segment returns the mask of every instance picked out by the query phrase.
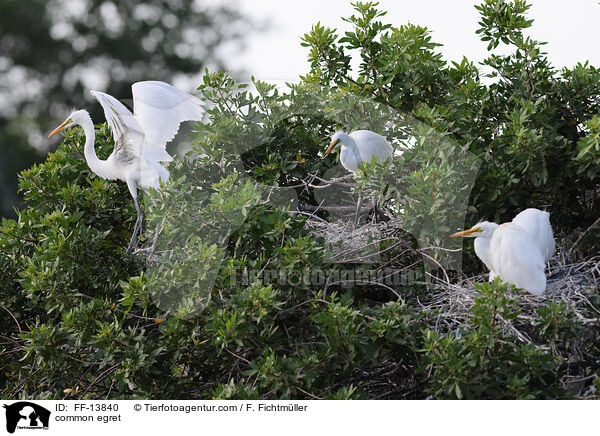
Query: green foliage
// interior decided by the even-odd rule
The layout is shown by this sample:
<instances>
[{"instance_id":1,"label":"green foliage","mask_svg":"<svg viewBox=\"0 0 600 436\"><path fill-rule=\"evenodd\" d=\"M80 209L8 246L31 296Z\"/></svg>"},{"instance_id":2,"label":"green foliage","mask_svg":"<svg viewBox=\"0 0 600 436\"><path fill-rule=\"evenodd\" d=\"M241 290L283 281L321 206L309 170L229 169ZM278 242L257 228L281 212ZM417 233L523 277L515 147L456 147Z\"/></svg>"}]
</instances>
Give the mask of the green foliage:
<instances>
[{"instance_id":1,"label":"green foliage","mask_svg":"<svg viewBox=\"0 0 600 436\"><path fill-rule=\"evenodd\" d=\"M448 332L443 338L436 331L430 330L426 332L424 349L425 353L425 365L422 371L431 371L430 381L427 389L435 398L474 399L494 398L499 399L518 399L555 398L561 394L558 384L556 369L557 364L550 353L542 347L521 343L518 337L505 331L505 321L514 319L519 315L519 311L514 309L515 303L506 296L507 285L503 284L497 277L492 283L486 283L476 286L481 295L475 299L467 329L461 332Z\"/></svg>"},{"instance_id":2,"label":"green foliage","mask_svg":"<svg viewBox=\"0 0 600 436\"><path fill-rule=\"evenodd\" d=\"M467 222L474 223L482 217L502 221L510 220L524 206L549 207L554 221L564 223L565 229L587 228L600 213L597 188L599 177L594 118L597 113L598 71L586 63L556 73L541 49L543 43L524 37L522 31L533 23L525 16L530 6L523 1L486 0L478 9L481 15L479 33L492 50L501 42L513 49L509 55L491 54L484 62L493 81L488 85L483 83L476 66L467 60L449 65L443 61L426 29L410 24L396 28L378 21L383 15L372 3L354 5L358 14L348 20L356 27L340 38L334 30L318 26L304 37L304 43L310 47L311 72L304 79L340 89L383 103L401 114L405 120L423 122L435 128L441 136L447 135L458 145L467 147L472 155L481 160L482 166L472 192ZM357 53L361 62L359 70L352 75L348 67L351 53Z\"/></svg>"},{"instance_id":3,"label":"green foliage","mask_svg":"<svg viewBox=\"0 0 600 436\"><path fill-rule=\"evenodd\" d=\"M531 5L527 4L525 0L515 0L511 2L507 2L503 0L486 0L480 5L475 7L481 14L480 28L475 32L482 35L481 41L489 41L488 50L495 48L502 42L506 44L517 44L521 42L522 34L522 30L531 26L534 20L525 19L525 15Z\"/></svg>"},{"instance_id":4,"label":"green foliage","mask_svg":"<svg viewBox=\"0 0 600 436\"><path fill-rule=\"evenodd\" d=\"M60 398L63 389L75 388L84 373L94 378L118 361L123 362L121 369L114 374L119 383L132 385L130 374L135 368L151 364L157 351L156 344L142 343L143 335L123 322L123 311L115 312L119 291L119 282L134 274L140 268L126 256L123 245L130 236L134 213L126 187L102 180L92 175L81 157L83 142L80 132L70 130L63 147L49 156L46 162L23 172L20 185L29 207L18 214L17 220L4 220L0 233L1 261L4 279L2 305L10 310L15 319L2 319L2 331L20 331L15 340L19 344L21 363L14 359L4 361L3 370L16 383L3 393L5 397L34 395L46 398ZM99 145L104 155L111 146L108 142L107 128L99 129ZM39 368L34 382L21 373L23 366L31 365ZM96 375L89 374L91 369L99 369ZM3 390L9 386L3 382Z\"/></svg>"},{"instance_id":5,"label":"green foliage","mask_svg":"<svg viewBox=\"0 0 600 436\"><path fill-rule=\"evenodd\" d=\"M584 127L589 134L579 139L577 145L579 152L576 157L579 164L578 171L585 174L589 177L598 173L598 167L600 164L600 119L597 115L593 115L591 119L587 120Z\"/></svg>"}]
</instances>

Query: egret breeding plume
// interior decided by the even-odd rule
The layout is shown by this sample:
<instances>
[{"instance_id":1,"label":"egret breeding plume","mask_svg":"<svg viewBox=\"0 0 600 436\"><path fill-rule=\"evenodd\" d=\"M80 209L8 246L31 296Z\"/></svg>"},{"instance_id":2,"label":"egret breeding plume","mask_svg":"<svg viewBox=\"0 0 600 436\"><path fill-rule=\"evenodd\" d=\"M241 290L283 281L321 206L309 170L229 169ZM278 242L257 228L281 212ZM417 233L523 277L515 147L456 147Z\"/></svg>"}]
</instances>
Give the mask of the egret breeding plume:
<instances>
[{"instance_id":1,"label":"egret breeding plume","mask_svg":"<svg viewBox=\"0 0 600 436\"><path fill-rule=\"evenodd\" d=\"M48 135L49 137L69 127L78 125L83 128L86 138L84 154L89 167L96 175L109 180L121 180L125 182L133 198L137 213L137 218L132 236L127 251L132 250L141 227L143 217L137 196L138 187L145 191L151 188L158 188L161 182L169 179L169 171L158 162L166 162L174 160L166 150L166 144L174 138L181 122L191 120L201 120L203 116L202 102L193 96L177 89L166 83L157 81L145 81L132 84L133 102L133 115L125 106L112 96L98 91L91 91L92 95L99 101L104 110L105 116L114 138L114 150L106 160L101 160L97 157L94 146L95 138L94 125L88 112L84 110L76 110L69 115L66 120Z\"/></svg>"},{"instance_id":2,"label":"egret breeding plume","mask_svg":"<svg viewBox=\"0 0 600 436\"><path fill-rule=\"evenodd\" d=\"M535 295L542 295L546 289L545 263L554 254L555 244L548 213L535 209L528 209L518 214L511 222L499 225L491 222L480 222L470 229L450 235L453 237L475 237L474 247L476 254L484 263L490 271L490 281L499 276L503 281L510 283Z\"/></svg>"},{"instance_id":3,"label":"egret breeding plume","mask_svg":"<svg viewBox=\"0 0 600 436\"><path fill-rule=\"evenodd\" d=\"M393 153L393 149L391 145L384 136L368 130L358 130L349 134L339 131L334 134L328 147L325 153L325 157L329 155L333 150L339 147L341 148L340 157L340 162L345 169L354 174L358 172L362 162L371 162L375 156L378 163L383 163L388 159L392 159ZM356 226L358 222L359 214L363 196L359 195L357 206L355 221ZM375 199L373 201L373 209L376 205Z\"/></svg>"}]
</instances>

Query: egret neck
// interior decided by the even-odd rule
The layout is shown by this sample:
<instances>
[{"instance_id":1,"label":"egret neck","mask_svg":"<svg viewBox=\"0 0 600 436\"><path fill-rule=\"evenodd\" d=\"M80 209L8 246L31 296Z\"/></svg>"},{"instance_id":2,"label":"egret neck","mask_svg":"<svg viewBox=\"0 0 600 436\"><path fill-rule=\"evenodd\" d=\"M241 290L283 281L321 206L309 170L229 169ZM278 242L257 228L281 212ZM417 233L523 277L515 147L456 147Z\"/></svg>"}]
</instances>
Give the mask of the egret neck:
<instances>
[{"instance_id":1,"label":"egret neck","mask_svg":"<svg viewBox=\"0 0 600 436\"><path fill-rule=\"evenodd\" d=\"M107 169L106 162L99 159L95 151L95 132L93 123L90 116L86 113L87 116L83 118L80 122L85 134L86 138L84 149L84 155L89 167L94 173L103 178L111 180L116 179L108 167Z\"/></svg>"}]
</instances>

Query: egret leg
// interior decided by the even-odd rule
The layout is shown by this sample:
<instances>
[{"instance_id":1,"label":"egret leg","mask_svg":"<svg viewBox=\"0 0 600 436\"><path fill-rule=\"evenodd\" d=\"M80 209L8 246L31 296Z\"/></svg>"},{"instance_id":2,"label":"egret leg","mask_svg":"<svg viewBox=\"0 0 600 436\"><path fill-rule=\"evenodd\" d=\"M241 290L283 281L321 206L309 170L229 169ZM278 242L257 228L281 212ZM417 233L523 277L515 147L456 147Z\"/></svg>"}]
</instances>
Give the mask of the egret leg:
<instances>
[{"instance_id":1,"label":"egret leg","mask_svg":"<svg viewBox=\"0 0 600 436\"><path fill-rule=\"evenodd\" d=\"M160 223L157 224L156 228L155 233L151 247L142 249L136 249L133 254L143 253L148 252L150 255L154 253L156 246L159 234L165 219L165 218L162 219Z\"/></svg>"},{"instance_id":2,"label":"egret leg","mask_svg":"<svg viewBox=\"0 0 600 436\"><path fill-rule=\"evenodd\" d=\"M137 213L137 217L133 232L127 251L131 253L133 248L133 246L137 244L137 238L141 228L143 217L142 211L138 201L137 194L137 188L135 182L131 181L128 181L127 184L131 194L133 198Z\"/></svg>"},{"instance_id":3,"label":"egret leg","mask_svg":"<svg viewBox=\"0 0 600 436\"><path fill-rule=\"evenodd\" d=\"M358 225L360 216L360 212L362 204L362 193L359 193L357 204L356 212L355 216L354 227L356 228Z\"/></svg>"},{"instance_id":4,"label":"egret leg","mask_svg":"<svg viewBox=\"0 0 600 436\"><path fill-rule=\"evenodd\" d=\"M136 198L134 201L136 207L137 213L137 217L133 233L127 250L128 252L132 251L134 246L137 245L142 224L143 216L137 200Z\"/></svg>"},{"instance_id":5,"label":"egret leg","mask_svg":"<svg viewBox=\"0 0 600 436\"><path fill-rule=\"evenodd\" d=\"M372 221L373 223L377 223L378 204L378 197L374 197L373 196L372 201L373 218Z\"/></svg>"}]
</instances>

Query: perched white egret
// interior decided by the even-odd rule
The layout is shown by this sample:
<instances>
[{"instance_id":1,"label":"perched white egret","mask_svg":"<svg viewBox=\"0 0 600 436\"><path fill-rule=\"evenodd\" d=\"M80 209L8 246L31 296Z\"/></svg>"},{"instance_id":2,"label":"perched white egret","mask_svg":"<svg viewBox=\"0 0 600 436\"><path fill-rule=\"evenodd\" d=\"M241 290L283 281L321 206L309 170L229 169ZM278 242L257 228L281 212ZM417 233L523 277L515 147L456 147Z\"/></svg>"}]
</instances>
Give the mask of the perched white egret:
<instances>
[{"instance_id":1,"label":"perched white egret","mask_svg":"<svg viewBox=\"0 0 600 436\"><path fill-rule=\"evenodd\" d=\"M476 254L490 270L490 281L499 276L503 281L510 283L535 295L542 295L546 289L545 262L553 255L555 245L549 220L549 214L535 209L527 209L516 216L512 222L500 225L489 222L480 222L470 229L450 235L453 237L476 237L474 246Z\"/></svg>"},{"instance_id":2,"label":"perched white egret","mask_svg":"<svg viewBox=\"0 0 600 436\"><path fill-rule=\"evenodd\" d=\"M343 167L350 172L357 173L362 162L370 162L375 155L379 163L383 163L387 159L391 159L393 155L393 149L391 145L384 136L368 130L358 130L348 134L340 131L335 133L332 138L331 142L325 153L326 157L336 148L341 146L340 161Z\"/></svg>"},{"instance_id":3,"label":"perched white egret","mask_svg":"<svg viewBox=\"0 0 600 436\"><path fill-rule=\"evenodd\" d=\"M100 177L110 180L118 179L125 182L133 198L137 213L137 218L132 236L127 251L132 250L142 223L142 213L137 196L137 188L147 191L150 187L159 188L160 180L167 181L170 173L159 162L174 160L166 150L166 144L174 138L181 122L189 120L201 120L203 115L202 102L193 96L177 89L166 83L157 81L145 81L132 84L133 102L133 115L125 106L112 96L98 91L91 91L92 95L99 101L104 110L105 116L114 138L115 145L112 154L104 161L98 158L94 148L95 136L93 123L88 112L84 110L77 110L71 113L66 120L48 135L50 137L66 128L77 125L82 127L86 136L84 151L85 158L91 170Z\"/></svg>"},{"instance_id":4,"label":"perched white egret","mask_svg":"<svg viewBox=\"0 0 600 436\"><path fill-rule=\"evenodd\" d=\"M349 134L339 131L334 134L330 144L325 153L325 156L329 155L335 148L341 147L340 158L340 162L345 169L354 174L358 173L361 162L370 162L376 155L378 163L382 163L393 157L393 149L391 145L384 136L368 130L358 130ZM362 196L359 194L355 218L355 225L358 225L359 214L362 202ZM376 209L376 199L373 199L373 208Z\"/></svg>"}]
</instances>

